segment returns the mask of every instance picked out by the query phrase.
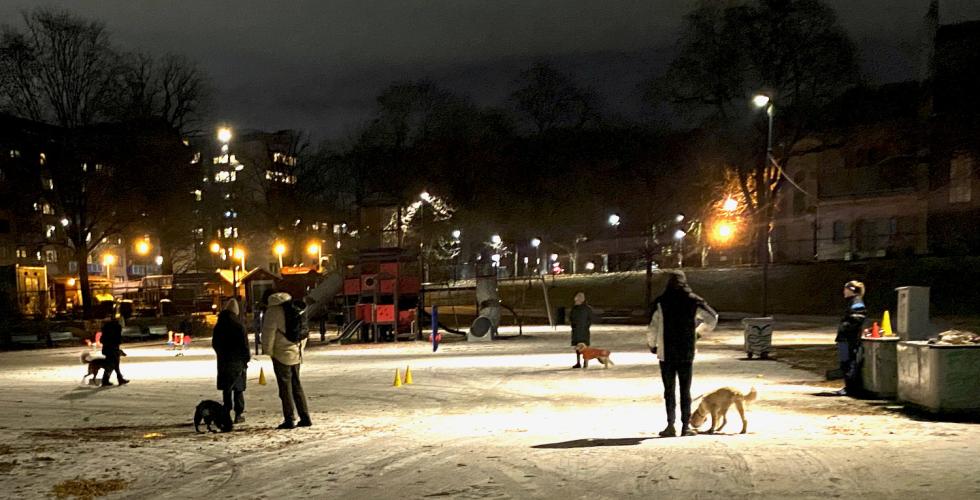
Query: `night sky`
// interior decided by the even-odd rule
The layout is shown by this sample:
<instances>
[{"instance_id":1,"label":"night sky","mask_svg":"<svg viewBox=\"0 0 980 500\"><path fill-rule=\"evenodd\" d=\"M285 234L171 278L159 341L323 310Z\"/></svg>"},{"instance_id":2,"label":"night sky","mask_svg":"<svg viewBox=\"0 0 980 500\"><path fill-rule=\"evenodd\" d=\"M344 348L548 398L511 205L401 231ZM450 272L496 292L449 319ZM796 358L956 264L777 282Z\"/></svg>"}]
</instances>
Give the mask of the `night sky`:
<instances>
[{"instance_id":1,"label":"night sky","mask_svg":"<svg viewBox=\"0 0 980 500\"><path fill-rule=\"evenodd\" d=\"M197 60L212 77L216 88L214 116L242 127L267 129L296 128L311 131L316 138L341 137L355 130L374 110L374 98L390 81L429 78L481 104L503 105L518 73L537 59L548 59L576 75L580 82L600 90L606 112L635 118L641 115L637 83L661 70L671 58L683 14L695 4L695 0L505 0L412 0L279 1L257 0L174 2L170 0L100 0L41 2L34 0L4 0L0 5L0 19L18 26L20 10L41 4L67 6L80 15L104 20L120 47L141 49L153 53L178 52ZM864 74L872 82L900 81L915 76L927 0L829 0L860 49ZM973 0L941 1L942 23L980 19L980 2Z\"/></svg>"}]
</instances>

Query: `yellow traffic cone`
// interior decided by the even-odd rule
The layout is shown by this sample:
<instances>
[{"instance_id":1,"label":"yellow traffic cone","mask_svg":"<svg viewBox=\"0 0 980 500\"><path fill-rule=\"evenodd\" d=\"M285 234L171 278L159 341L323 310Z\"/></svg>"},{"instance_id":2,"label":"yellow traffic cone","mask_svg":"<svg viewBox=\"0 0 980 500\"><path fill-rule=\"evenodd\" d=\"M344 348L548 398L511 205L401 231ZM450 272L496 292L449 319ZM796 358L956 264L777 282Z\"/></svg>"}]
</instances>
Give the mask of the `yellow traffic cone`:
<instances>
[{"instance_id":1,"label":"yellow traffic cone","mask_svg":"<svg viewBox=\"0 0 980 500\"><path fill-rule=\"evenodd\" d=\"M883 317L882 324L882 334L885 336L890 336L894 335L891 324L890 318L890 314L888 310L886 310Z\"/></svg>"},{"instance_id":2,"label":"yellow traffic cone","mask_svg":"<svg viewBox=\"0 0 980 500\"><path fill-rule=\"evenodd\" d=\"M260 372L258 381L259 385L263 385L263 386L267 384L265 375L264 374L264 368L260 367Z\"/></svg>"},{"instance_id":3,"label":"yellow traffic cone","mask_svg":"<svg viewBox=\"0 0 980 500\"><path fill-rule=\"evenodd\" d=\"M410 369L407 365L404 380L404 384L408 385L413 384L413 380L412 375Z\"/></svg>"},{"instance_id":4,"label":"yellow traffic cone","mask_svg":"<svg viewBox=\"0 0 980 500\"><path fill-rule=\"evenodd\" d=\"M396 368L396 371L393 384L394 387L401 387L402 385L399 369Z\"/></svg>"}]
</instances>

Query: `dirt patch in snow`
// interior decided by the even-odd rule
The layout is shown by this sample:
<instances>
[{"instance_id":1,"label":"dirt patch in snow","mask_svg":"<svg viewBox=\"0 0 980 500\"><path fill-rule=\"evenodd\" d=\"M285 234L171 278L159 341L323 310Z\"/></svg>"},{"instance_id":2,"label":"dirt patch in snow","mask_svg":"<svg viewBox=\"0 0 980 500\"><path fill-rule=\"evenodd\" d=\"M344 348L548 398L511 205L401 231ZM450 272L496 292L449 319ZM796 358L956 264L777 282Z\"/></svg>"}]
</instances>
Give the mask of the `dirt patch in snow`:
<instances>
[{"instance_id":1,"label":"dirt patch in snow","mask_svg":"<svg viewBox=\"0 0 980 500\"><path fill-rule=\"evenodd\" d=\"M56 498L62 499L73 498L81 500L90 500L96 497L106 496L111 493L124 490L128 484L126 480L118 479L100 480L75 478L75 479L63 481L55 485L52 491Z\"/></svg>"}]
</instances>

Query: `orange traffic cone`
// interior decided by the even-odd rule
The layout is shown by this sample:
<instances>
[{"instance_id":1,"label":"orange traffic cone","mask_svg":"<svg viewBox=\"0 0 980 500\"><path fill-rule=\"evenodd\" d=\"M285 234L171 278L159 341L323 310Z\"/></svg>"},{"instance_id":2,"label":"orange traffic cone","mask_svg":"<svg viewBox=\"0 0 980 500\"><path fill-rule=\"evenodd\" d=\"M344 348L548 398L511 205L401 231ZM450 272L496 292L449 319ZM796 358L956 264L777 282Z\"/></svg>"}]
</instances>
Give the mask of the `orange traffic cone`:
<instances>
[{"instance_id":1,"label":"orange traffic cone","mask_svg":"<svg viewBox=\"0 0 980 500\"><path fill-rule=\"evenodd\" d=\"M396 372L394 378L393 387L401 387L402 383L399 369L396 368Z\"/></svg>"},{"instance_id":2,"label":"orange traffic cone","mask_svg":"<svg viewBox=\"0 0 980 500\"><path fill-rule=\"evenodd\" d=\"M871 338L878 338L881 336L880 333L880 328L878 323L874 321L872 328L871 334Z\"/></svg>"},{"instance_id":3,"label":"orange traffic cone","mask_svg":"<svg viewBox=\"0 0 980 500\"><path fill-rule=\"evenodd\" d=\"M264 368L260 367L260 372L258 381L259 385L267 385L266 378L264 374Z\"/></svg>"},{"instance_id":4,"label":"orange traffic cone","mask_svg":"<svg viewBox=\"0 0 980 500\"><path fill-rule=\"evenodd\" d=\"M404 379L404 383L405 385L409 385L413 384L413 380L412 375L410 369L407 365Z\"/></svg>"}]
</instances>

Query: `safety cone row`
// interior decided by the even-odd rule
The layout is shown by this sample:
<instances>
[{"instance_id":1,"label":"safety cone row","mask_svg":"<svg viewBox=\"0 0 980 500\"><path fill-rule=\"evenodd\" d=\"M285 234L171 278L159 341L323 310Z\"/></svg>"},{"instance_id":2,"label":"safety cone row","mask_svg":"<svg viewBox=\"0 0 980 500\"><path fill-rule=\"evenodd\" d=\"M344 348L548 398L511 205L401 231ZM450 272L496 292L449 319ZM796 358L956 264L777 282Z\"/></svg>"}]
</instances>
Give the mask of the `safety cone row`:
<instances>
[{"instance_id":1,"label":"safety cone row","mask_svg":"<svg viewBox=\"0 0 980 500\"><path fill-rule=\"evenodd\" d=\"M393 387L400 387L403 385L409 385L413 384L413 379L410 367L407 366L406 369L404 379L401 378L400 370L396 368L395 376L394 378Z\"/></svg>"}]
</instances>

